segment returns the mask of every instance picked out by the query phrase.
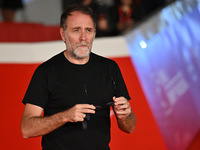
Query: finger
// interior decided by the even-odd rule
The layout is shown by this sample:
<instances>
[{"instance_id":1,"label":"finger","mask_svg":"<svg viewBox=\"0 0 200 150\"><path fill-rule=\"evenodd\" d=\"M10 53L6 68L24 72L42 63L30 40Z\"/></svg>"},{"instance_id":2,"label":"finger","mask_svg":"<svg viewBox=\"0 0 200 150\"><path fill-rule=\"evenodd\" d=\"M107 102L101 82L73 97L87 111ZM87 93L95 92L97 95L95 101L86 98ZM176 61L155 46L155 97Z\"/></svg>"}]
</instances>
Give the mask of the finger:
<instances>
[{"instance_id":1,"label":"finger","mask_svg":"<svg viewBox=\"0 0 200 150\"><path fill-rule=\"evenodd\" d=\"M115 113L117 118L121 119L124 118L125 118L129 115L128 112L122 111L116 111Z\"/></svg>"},{"instance_id":2,"label":"finger","mask_svg":"<svg viewBox=\"0 0 200 150\"><path fill-rule=\"evenodd\" d=\"M82 109L81 112L82 113L86 114L85 113L95 114L95 110L91 109Z\"/></svg>"},{"instance_id":3,"label":"finger","mask_svg":"<svg viewBox=\"0 0 200 150\"><path fill-rule=\"evenodd\" d=\"M91 109L95 110L95 106L94 105L86 104L77 104L76 106L81 109Z\"/></svg>"},{"instance_id":4,"label":"finger","mask_svg":"<svg viewBox=\"0 0 200 150\"><path fill-rule=\"evenodd\" d=\"M118 105L117 104L116 109L121 110L122 109L123 110L131 108L130 107L130 105L126 103L127 104L120 105Z\"/></svg>"},{"instance_id":5,"label":"finger","mask_svg":"<svg viewBox=\"0 0 200 150\"><path fill-rule=\"evenodd\" d=\"M96 107L92 105L86 104L78 104L74 106L74 108L75 112L80 113L90 113L94 114L95 112Z\"/></svg>"},{"instance_id":6,"label":"finger","mask_svg":"<svg viewBox=\"0 0 200 150\"><path fill-rule=\"evenodd\" d=\"M121 104L117 105L117 104L113 107L117 110L123 110L131 108L129 107L131 106L127 103L125 104Z\"/></svg>"},{"instance_id":7,"label":"finger","mask_svg":"<svg viewBox=\"0 0 200 150\"><path fill-rule=\"evenodd\" d=\"M84 113L89 113L94 114L95 112L96 107L93 105L86 104L82 104L82 107L81 112Z\"/></svg>"},{"instance_id":8,"label":"finger","mask_svg":"<svg viewBox=\"0 0 200 150\"><path fill-rule=\"evenodd\" d=\"M84 120L84 118L77 118L76 122L83 122Z\"/></svg>"},{"instance_id":9,"label":"finger","mask_svg":"<svg viewBox=\"0 0 200 150\"><path fill-rule=\"evenodd\" d=\"M120 97L113 99L115 103L115 105L120 105L128 103L128 100L123 97Z\"/></svg>"},{"instance_id":10,"label":"finger","mask_svg":"<svg viewBox=\"0 0 200 150\"><path fill-rule=\"evenodd\" d=\"M114 102L116 98L116 97L114 95L113 100Z\"/></svg>"},{"instance_id":11,"label":"finger","mask_svg":"<svg viewBox=\"0 0 200 150\"><path fill-rule=\"evenodd\" d=\"M126 109L118 108L116 108L115 111L126 111Z\"/></svg>"},{"instance_id":12,"label":"finger","mask_svg":"<svg viewBox=\"0 0 200 150\"><path fill-rule=\"evenodd\" d=\"M114 108L116 112L123 112L121 113L126 112L124 113L128 112L127 113L131 112L131 107L126 108L128 107L122 108L124 107L117 107L119 108Z\"/></svg>"},{"instance_id":13,"label":"finger","mask_svg":"<svg viewBox=\"0 0 200 150\"><path fill-rule=\"evenodd\" d=\"M118 118L121 117L126 117L131 113L128 111L120 111L116 112L116 114Z\"/></svg>"},{"instance_id":14,"label":"finger","mask_svg":"<svg viewBox=\"0 0 200 150\"><path fill-rule=\"evenodd\" d=\"M84 121L84 118L82 117L75 117L73 121L71 122L80 122Z\"/></svg>"},{"instance_id":15,"label":"finger","mask_svg":"<svg viewBox=\"0 0 200 150\"><path fill-rule=\"evenodd\" d=\"M79 113L79 115L78 113L74 120L74 122L80 122L84 121L84 119L86 116L87 115L83 113Z\"/></svg>"}]
</instances>

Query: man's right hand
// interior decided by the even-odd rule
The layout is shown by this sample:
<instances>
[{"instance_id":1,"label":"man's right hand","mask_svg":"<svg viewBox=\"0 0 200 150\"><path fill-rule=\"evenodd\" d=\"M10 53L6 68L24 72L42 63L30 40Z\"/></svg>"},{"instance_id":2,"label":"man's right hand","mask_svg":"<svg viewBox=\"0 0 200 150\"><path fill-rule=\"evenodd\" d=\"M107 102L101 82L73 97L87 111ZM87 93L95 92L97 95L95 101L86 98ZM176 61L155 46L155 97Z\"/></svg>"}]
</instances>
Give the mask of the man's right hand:
<instances>
[{"instance_id":1,"label":"man's right hand","mask_svg":"<svg viewBox=\"0 0 200 150\"><path fill-rule=\"evenodd\" d=\"M84 119L86 116L86 114L95 114L95 106L88 104L76 104L76 105L69 109L63 112L63 115L65 116L63 116L66 122L80 122L84 121Z\"/></svg>"},{"instance_id":2,"label":"man's right hand","mask_svg":"<svg viewBox=\"0 0 200 150\"><path fill-rule=\"evenodd\" d=\"M24 138L28 138L32 137L41 136L45 135L60 127L66 123L69 122L79 122L84 121L84 119L86 116L86 114L94 114L95 112L95 106L87 104L78 104L69 109L62 112L57 113L53 115L44 117L42 116L43 108L40 107L32 104L26 104L21 123L21 128L22 134Z\"/></svg>"}]
</instances>

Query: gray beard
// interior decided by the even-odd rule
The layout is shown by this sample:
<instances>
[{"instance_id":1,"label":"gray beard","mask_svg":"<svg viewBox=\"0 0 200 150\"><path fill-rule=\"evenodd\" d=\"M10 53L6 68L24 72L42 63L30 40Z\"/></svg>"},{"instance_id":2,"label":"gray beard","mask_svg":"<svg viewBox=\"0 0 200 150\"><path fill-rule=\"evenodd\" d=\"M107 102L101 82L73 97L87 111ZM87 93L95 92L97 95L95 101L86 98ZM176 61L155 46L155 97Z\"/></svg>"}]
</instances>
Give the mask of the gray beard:
<instances>
[{"instance_id":1,"label":"gray beard","mask_svg":"<svg viewBox=\"0 0 200 150\"><path fill-rule=\"evenodd\" d=\"M72 50L67 51L69 52L70 56L76 59L80 59L79 60L87 58L90 54L91 52L91 50L88 51L87 55L83 56L80 56L77 51L78 50L70 51Z\"/></svg>"}]
</instances>

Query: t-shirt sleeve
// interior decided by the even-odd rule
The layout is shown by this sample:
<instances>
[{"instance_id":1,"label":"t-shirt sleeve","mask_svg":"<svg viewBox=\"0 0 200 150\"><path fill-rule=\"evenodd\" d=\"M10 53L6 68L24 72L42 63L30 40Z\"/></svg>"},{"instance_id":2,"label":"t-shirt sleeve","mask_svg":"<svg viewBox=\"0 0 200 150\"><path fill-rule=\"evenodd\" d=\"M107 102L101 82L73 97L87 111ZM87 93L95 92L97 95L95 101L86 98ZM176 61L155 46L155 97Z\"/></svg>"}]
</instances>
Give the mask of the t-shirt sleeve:
<instances>
[{"instance_id":1,"label":"t-shirt sleeve","mask_svg":"<svg viewBox=\"0 0 200 150\"><path fill-rule=\"evenodd\" d=\"M121 72L119 67L117 63L115 61L113 67L115 68L113 69L114 73L113 81L116 87L115 92L116 97L118 97L122 96L126 98L128 100L130 100L131 99L129 94L125 83Z\"/></svg>"},{"instance_id":2,"label":"t-shirt sleeve","mask_svg":"<svg viewBox=\"0 0 200 150\"><path fill-rule=\"evenodd\" d=\"M43 66L45 65L40 65L35 71L30 82L27 90L23 100L22 102L25 104L28 103L33 104L39 106L43 108L45 108L46 105L48 100L48 82L47 73L48 69Z\"/></svg>"}]
</instances>

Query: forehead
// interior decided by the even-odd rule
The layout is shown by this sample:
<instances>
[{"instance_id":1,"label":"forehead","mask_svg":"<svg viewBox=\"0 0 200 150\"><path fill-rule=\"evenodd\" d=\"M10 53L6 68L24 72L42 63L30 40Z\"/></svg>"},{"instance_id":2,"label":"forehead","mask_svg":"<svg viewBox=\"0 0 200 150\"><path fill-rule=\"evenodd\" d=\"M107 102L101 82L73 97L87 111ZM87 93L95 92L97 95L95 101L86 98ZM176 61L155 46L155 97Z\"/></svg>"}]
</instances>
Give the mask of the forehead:
<instances>
[{"instance_id":1,"label":"forehead","mask_svg":"<svg viewBox=\"0 0 200 150\"><path fill-rule=\"evenodd\" d=\"M67 27L73 27L71 28L78 26L83 26L87 27L94 28L94 24L92 19L89 15L85 14L82 14L84 13L77 11L73 11L75 12L72 12L70 16L68 16L66 24L67 22Z\"/></svg>"}]
</instances>

